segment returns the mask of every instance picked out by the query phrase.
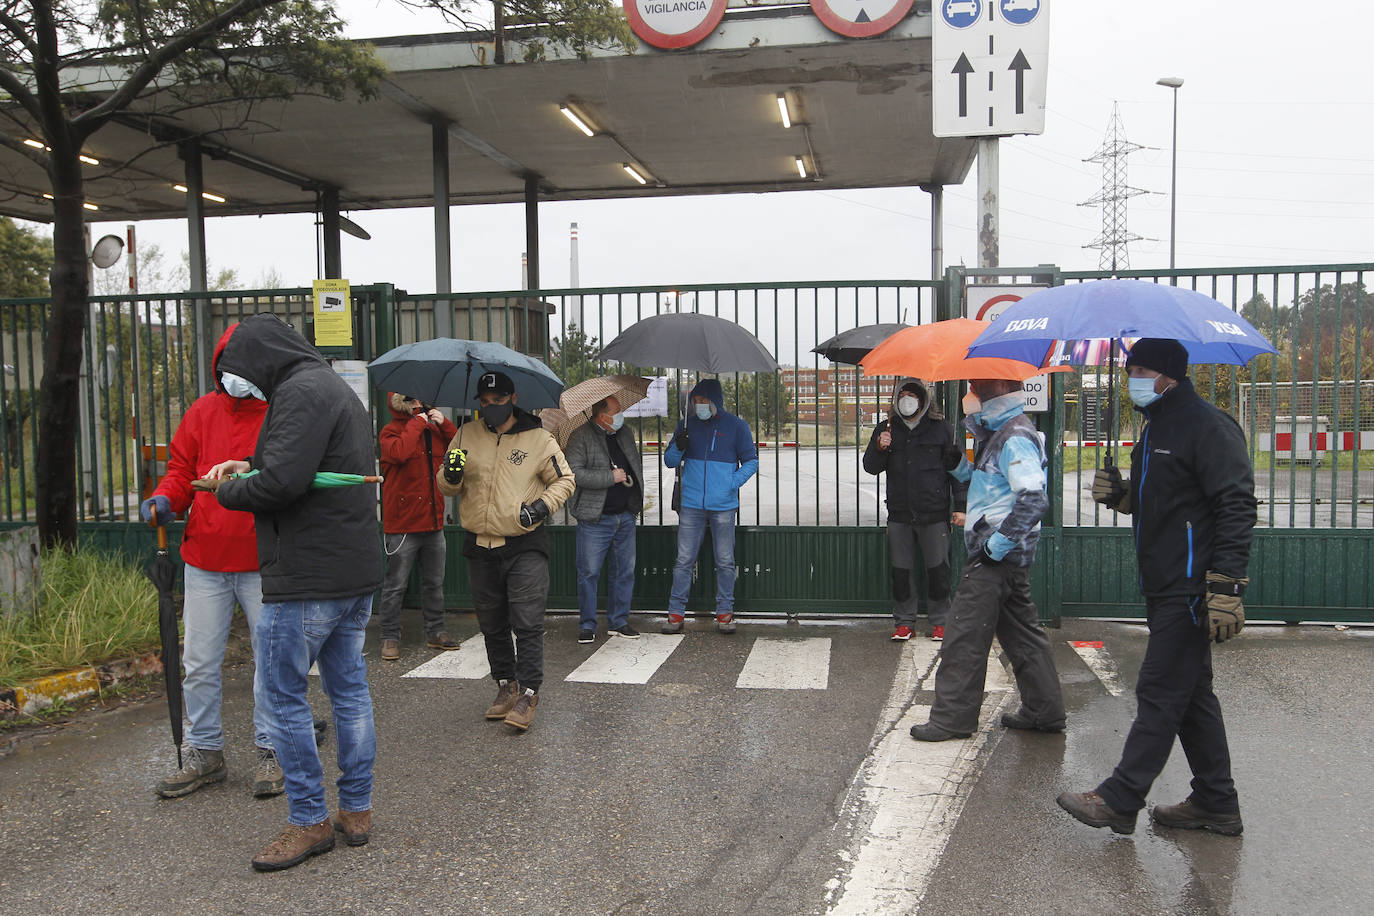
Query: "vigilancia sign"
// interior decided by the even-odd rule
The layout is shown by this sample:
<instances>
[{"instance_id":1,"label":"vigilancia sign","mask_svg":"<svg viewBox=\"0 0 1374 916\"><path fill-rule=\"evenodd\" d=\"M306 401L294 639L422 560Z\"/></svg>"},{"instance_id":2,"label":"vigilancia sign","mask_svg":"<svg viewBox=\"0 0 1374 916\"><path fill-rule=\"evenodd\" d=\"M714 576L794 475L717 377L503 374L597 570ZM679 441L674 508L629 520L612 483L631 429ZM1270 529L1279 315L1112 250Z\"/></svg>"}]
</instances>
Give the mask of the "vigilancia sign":
<instances>
[{"instance_id":1,"label":"vigilancia sign","mask_svg":"<svg viewBox=\"0 0 1374 916\"><path fill-rule=\"evenodd\" d=\"M658 48L671 49L688 47L705 39L721 22L728 0L623 0L624 9L633 32L643 41ZM848 37L859 38L871 37L887 31L909 14L914 0L809 0L813 13L832 31Z\"/></svg>"}]
</instances>

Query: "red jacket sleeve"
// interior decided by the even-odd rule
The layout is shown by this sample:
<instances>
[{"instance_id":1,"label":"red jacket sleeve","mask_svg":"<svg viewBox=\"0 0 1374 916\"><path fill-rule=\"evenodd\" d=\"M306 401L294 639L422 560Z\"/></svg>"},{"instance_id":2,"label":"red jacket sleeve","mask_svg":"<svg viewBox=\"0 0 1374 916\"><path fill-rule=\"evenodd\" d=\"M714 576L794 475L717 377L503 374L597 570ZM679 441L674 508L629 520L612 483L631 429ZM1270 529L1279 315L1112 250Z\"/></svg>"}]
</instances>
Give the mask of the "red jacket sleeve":
<instances>
[{"instance_id":1,"label":"red jacket sleeve","mask_svg":"<svg viewBox=\"0 0 1374 916\"><path fill-rule=\"evenodd\" d=\"M201 449L205 407L198 399L185 414L170 444L166 475L153 494L167 496L173 513L182 514L190 507L195 494L190 482L198 476L197 471Z\"/></svg>"}]
</instances>

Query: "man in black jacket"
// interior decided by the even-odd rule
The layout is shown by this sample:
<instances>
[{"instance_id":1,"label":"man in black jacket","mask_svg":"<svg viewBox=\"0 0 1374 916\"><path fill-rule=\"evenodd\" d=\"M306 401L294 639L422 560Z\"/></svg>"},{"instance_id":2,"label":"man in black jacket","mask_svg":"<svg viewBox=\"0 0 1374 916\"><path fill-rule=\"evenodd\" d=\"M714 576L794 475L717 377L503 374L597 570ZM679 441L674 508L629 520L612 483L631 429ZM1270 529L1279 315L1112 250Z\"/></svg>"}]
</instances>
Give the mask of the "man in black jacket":
<instances>
[{"instance_id":1,"label":"man in black jacket","mask_svg":"<svg viewBox=\"0 0 1374 916\"><path fill-rule=\"evenodd\" d=\"M932 394L919 379L907 378L897 382L888 419L876 426L862 460L865 471L875 476L886 471L887 530L891 565L893 612L896 626L892 641L909 641L916 625L918 602L914 587L914 567L918 545L925 570L926 602L933 640L943 640L945 617L950 605L951 583L949 544L951 521L962 524L968 487L947 472L958 466L963 453L954 441L954 431L933 402Z\"/></svg>"},{"instance_id":2,"label":"man in black jacket","mask_svg":"<svg viewBox=\"0 0 1374 916\"><path fill-rule=\"evenodd\" d=\"M1155 805L1149 814L1156 825L1240 835L1242 825L1220 705L1212 689L1211 641L1220 643L1240 632L1244 622L1242 599L1256 514L1253 476L1243 432L1233 418L1201 399L1187 378L1187 352L1177 340L1144 338L1135 344L1127 362L1130 397L1148 420L1132 452L1130 481L1123 480L1114 466L1096 471L1093 487L1094 500L1133 517L1141 588L1145 598L1150 638L1137 680L1137 713L1115 772L1092 792L1060 794L1058 804L1081 822L1127 835L1133 831L1148 790L1165 765L1177 735L1193 773L1190 796L1179 805Z\"/></svg>"},{"instance_id":3,"label":"man in black jacket","mask_svg":"<svg viewBox=\"0 0 1374 916\"><path fill-rule=\"evenodd\" d=\"M296 330L273 315L263 314L244 319L215 364L226 384L243 385L269 405L252 460L229 460L214 466L201 483L227 508L254 512L264 601L255 630L260 651L254 701L270 710L270 734L285 776L289 805L288 828L252 860L260 872L288 868L334 847L336 829L350 846L366 844L371 826L371 788L376 746L372 708L362 648L373 597L383 578L375 492L369 485L311 489L316 471L368 474L376 462L369 416L354 392ZM308 671L316 662L333 711L337 741L339 813L331 827L307 694ZM253 469L252 477L231 477Z\"/></svg>"}]
</instances>

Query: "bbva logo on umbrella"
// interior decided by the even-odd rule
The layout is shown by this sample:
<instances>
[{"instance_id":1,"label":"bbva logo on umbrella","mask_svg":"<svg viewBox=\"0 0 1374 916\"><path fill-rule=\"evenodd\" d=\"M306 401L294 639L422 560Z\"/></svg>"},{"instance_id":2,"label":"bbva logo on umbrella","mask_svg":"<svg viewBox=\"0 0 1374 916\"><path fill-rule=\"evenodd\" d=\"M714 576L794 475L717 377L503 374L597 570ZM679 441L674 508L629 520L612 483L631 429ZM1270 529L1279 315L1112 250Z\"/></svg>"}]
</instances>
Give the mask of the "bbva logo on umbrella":
<instances>
[{"instance_id":1,"label":"bbva logo on umbrella","mask_svg":"<svg viewBox=\"0 0 1374 916\"><path fill-rule=\"evenodd\" d=\"M1042 317L1040 318L1021 319L1010 321L1004 329L1003 333L1012 333L1024 331L1039 330L1048 330L1048 317Z\"/></svg>"}]
</instances>

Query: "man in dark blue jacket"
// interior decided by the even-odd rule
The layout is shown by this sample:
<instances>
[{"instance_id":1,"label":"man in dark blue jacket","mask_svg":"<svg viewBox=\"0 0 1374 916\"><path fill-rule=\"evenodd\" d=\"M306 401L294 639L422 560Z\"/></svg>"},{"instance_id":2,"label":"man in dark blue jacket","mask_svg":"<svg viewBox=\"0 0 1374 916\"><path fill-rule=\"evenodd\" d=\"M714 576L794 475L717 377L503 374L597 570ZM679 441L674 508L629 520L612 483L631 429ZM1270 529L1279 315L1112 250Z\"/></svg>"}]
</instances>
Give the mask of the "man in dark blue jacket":
<instances>
[{"instance_id":1,"label":"man in dark blue jacket","mask_svg":"<svg viewBox=\"0 0 1374 916\"><path fill-rule=\"evenodd\" d=\"M708 526L712 536L716 575L716 619L718 631L725 634L735 633L733 616L735 576L734 543L739 488L757 472L758 458L753 434L746 422L723 409L723 390L718 379L702 379L691 391L688 416L678 428L664 456L664 464L671 469L682 465L677 553L667 619L661 632L671 634L683 632L686 605L691 586L691 573Z\"/></svg>"},{"instance_id":2,"label":"man in dark blue jacket","mask_svg":"<svg viewBox=\"0 0 1374 916\"><path fill-rule=\"evenodd\" d=\"M1242 598L1248 582L1247 567L1256 516L1253 476L1244 433L1232 417L1200 398L1187 378L1187 351L1177 340L1146 338L1134 344L1127 363L1131 400L1148 421L1131 454L1131 480L1123 480L1115 467L1097 470L1093 486L1094 500L1133 517L1141 590L1145 598L1149 640L1137 680L1137 713L1115 772L1091 792L1060 794L1057 803L1082 823L1132 834L1148 790L1167 762L1177 736L1193 773L1190 796L1179 805L1156 805L1149 814L1157 826L1240 835L1242 824L1219 701L1214 693L1210 642L1221 642L1240 632L1244 622Z\"/></svg>"}]
</instances>

